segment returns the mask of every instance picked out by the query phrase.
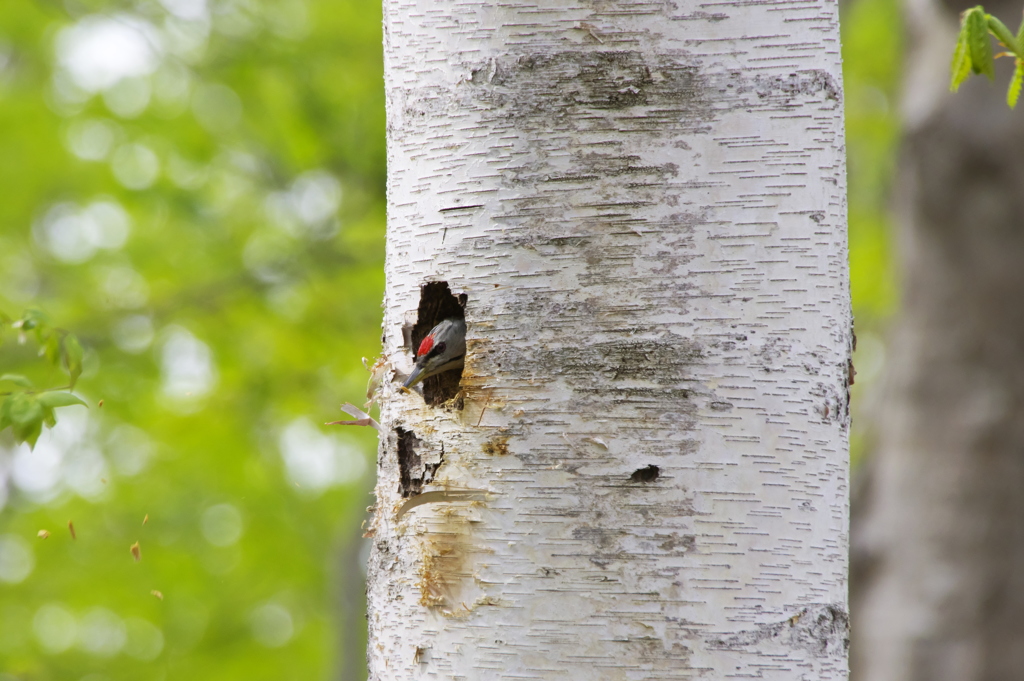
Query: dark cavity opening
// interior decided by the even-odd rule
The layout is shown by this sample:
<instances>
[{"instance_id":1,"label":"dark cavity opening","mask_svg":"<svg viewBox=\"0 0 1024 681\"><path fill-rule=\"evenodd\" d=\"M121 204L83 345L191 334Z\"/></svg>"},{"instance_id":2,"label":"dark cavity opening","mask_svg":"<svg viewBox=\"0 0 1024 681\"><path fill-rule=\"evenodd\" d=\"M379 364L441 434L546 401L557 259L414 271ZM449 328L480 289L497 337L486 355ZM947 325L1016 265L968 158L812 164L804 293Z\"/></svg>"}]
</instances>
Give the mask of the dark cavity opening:
<instances>
[{"instance_id":1,"label":"dark cavity opening","mask_svg":"<svg viewBox=\"0 0 1024 681\"><path fill-rule=\"evenodd\" d=\"M422 446L421 440L412 432L399 427L394 430L397 436L397 448L400 479L399 484L399 492L404 499L420 494L425 484L429 484L433 479L436 472L443 462L443 449L435 462L424 462L421 452Z\"/></svg>"},{"instance_id":2,"label":"dark cavity opening","mask_svg":"<svg viewBox=\"0 0 1024 681\"><path fill-rule=\"evenodd\" d=\"M465 320L464 310L467 300L466 294L454 295L446 281L428 282L421 286L421 295L418 309L417 322L406 337L413 355L422 341L437 324L447 319L453 318ZM463 369L453 369L427 378L422 382L424 399L429 406L438 406L458 396ZM456 408L461 408L461 404L456 404Z\"/></svg>"},{"instance_id":3,"label":"dark cavity opening","mask_svg":"<svg viewBox=\"0 0 1024 681\"><path fill-rule=\"evenodd\" d=\"M630 482L641 482L645 483L654 481L659 477L660 471L659 467L655 465L649 465L633 472L630 478Z\"/></svg>"}]
</instances>

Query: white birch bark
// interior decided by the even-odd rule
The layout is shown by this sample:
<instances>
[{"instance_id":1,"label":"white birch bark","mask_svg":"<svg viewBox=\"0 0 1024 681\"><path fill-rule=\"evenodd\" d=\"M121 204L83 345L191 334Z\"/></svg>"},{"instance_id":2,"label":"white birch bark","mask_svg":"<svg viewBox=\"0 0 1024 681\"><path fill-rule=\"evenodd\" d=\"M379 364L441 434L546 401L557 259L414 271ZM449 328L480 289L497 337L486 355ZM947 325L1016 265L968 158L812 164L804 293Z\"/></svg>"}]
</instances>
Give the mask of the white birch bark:
<instances>
[{"instance_id":1,"label":"white birch bark","mask_svg":"<svg viewBox=\"0 0 1024 681\"><path fill-rule=\"evenodd\" d=\"M460 399L437 408L386 380L381 393L382 438L368 590L370 679L845 679L846 639L848 361L851 341L845 230L845 185L837 8L835 2L511 2L387 0L384 13L389 160L389 204L384 349L390 379L410 370L409 328L417 321L422 283L442 281L465 298L468 350Z\"/></svg>"}]
</instances>

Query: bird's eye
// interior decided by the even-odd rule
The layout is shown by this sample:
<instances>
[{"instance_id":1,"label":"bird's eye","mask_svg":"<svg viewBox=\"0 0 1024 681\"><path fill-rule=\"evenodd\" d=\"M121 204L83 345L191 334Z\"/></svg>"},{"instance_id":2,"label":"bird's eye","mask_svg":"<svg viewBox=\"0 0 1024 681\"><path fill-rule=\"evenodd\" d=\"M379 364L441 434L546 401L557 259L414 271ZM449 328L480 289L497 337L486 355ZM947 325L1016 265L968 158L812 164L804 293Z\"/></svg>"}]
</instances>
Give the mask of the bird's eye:
<instances>
[{"instance_id":1,"label":"bird's eye","mask_svg":"<svg viewBox=\"0 0 1024 681\"><path fill-rule=\"evenodd\" d=\"M436 354L441 354L445 352L446 344L442 342L435 345L433 349Z\"/></svg>"}]
</instances>

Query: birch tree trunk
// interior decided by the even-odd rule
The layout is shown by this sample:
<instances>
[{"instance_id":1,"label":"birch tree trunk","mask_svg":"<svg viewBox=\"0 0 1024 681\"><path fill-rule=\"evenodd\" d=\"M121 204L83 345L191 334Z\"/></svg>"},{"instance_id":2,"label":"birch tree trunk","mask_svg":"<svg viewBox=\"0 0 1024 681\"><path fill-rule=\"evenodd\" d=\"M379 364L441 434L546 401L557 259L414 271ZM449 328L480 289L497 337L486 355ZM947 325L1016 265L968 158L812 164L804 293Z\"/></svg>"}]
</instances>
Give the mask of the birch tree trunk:
<instances>
[{"instance_id":1,"label":"birch tree trunk","mask_svg":"<svg viewBox=\"0 0 1024 681\"><path fill-rule=\"evenodd\" d=\"M906 3L911 34L905 92L905 139L897 187L903 304L891 342L876 443L854 526L855 588L854 676L865 681L1015 681L1024 678L1024 307L1024 130L1020 113L1005 106L1006 64L1000 64L995 85L979 77L952 96L948 93L950 45L954 45L958 13L973 4L912 0ZM985 10L1016 24L1020 1L985 1Z\"/></svg>"},{"instance_id":2,"label":"birch tree trunk","mask_svg":"<svg viewBox=\"0 0 1024 681\"><path fill-rule=\"evenodd\" d=\"M384 342L387 377L381 392L382 435L369 577L370 679L846 679L847 449L850 328L845 227L845 190L838 25L835 2L515 2L386 0L385 54L389 147L389 207ZM411 366L411 349L437 321L463 314L469 328L465 371L427 380L422 395L397 388Z\"/></svg>"}]
</instances>

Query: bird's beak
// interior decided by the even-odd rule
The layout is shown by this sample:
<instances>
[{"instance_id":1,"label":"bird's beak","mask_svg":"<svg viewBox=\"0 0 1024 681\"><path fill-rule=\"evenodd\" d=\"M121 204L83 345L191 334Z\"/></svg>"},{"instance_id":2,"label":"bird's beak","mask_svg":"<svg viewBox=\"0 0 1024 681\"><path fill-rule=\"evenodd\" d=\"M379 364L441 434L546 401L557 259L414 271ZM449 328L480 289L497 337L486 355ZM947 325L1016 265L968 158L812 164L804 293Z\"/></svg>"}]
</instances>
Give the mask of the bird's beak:
<instances>
[{"instance_id":1,"label":"bird's beak","mask_svg":"<svg viewBox=\"0 0 1024 681\"><path fill-rule=\"evenodd\" d=\"M413 386L422 380L421 376L423 372L423 368L417 364L403 385L403 388L407 389Z\"/></svg>"}]
</instances>

